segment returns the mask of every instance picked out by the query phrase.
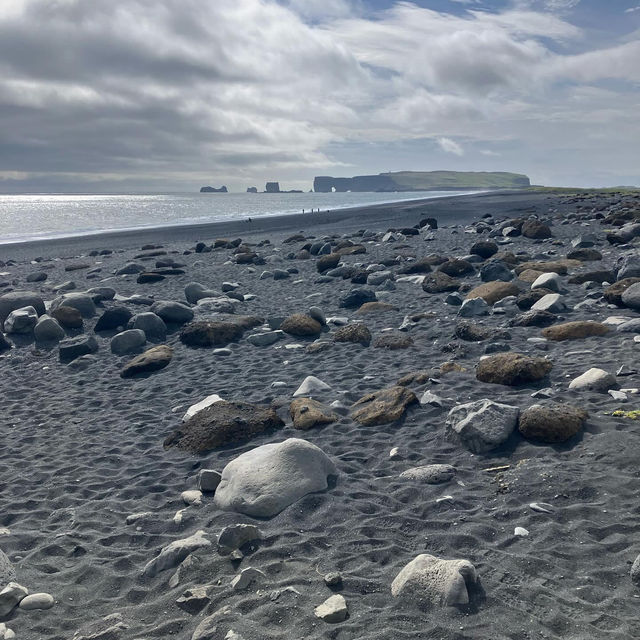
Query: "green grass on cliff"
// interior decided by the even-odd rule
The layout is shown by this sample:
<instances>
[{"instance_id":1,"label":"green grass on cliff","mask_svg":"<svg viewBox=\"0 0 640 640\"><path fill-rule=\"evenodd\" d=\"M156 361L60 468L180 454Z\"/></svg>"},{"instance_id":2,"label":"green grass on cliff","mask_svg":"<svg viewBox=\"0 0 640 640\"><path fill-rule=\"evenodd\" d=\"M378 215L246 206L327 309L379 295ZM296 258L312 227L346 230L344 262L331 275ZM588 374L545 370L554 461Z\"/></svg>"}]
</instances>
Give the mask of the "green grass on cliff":
<instances>
[{"instance_id":1,"label":"green grass on cliff","mask_svg":"<svg viewBox=\"0 0 640 640\"><path fill-rule=\"evenodd\" d=\"M412 190L455 189L501 189L524 188L529 187L529 179L526 175L506 172L473 172L439 171L424 172L412 171L403 171L380 174L388 176L400 186Z\"/></svg>"}]
</instances>

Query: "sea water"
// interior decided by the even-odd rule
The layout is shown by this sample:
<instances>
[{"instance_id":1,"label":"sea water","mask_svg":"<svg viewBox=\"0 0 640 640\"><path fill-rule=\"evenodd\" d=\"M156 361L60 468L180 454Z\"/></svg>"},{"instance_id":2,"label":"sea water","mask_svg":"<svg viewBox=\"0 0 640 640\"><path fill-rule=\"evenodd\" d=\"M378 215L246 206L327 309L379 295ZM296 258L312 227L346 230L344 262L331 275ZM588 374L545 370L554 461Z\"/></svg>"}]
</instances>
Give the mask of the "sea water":
<instances>
[{"instance_id":1,"label":"sea water","mask_svg":"<svg viewBox=\"0 0 640 640\"><path fill-rule=\"evenodd\" d=\"M79 235L104 231L203 223L307 212L317 209L324 211L382 203L460 195L466 192L436 191L393 193L279 193L275 194L227 193L176 193L141 195L75 195L53 194L23 195L0 195L0 242L8 242Z\"/></svg>"}]
</instances>

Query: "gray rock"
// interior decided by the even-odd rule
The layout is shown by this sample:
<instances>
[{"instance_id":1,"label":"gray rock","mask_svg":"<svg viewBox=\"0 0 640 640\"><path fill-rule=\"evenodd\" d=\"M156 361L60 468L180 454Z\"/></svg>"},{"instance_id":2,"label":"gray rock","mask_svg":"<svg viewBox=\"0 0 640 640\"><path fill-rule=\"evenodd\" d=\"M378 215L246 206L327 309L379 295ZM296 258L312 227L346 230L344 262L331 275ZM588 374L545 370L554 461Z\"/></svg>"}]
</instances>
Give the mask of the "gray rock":
<instances>
[{"instance_id":1,"label":"gray rock","mask_svg":"<svg viewBox=\"0 0 640 640\"><path fill-rule=\"evenodd\" d=\"M567 310L567 308L562 296L556 292L552 294L548 294L543 297L532 305L531 310L534 311L546 311L552 313L560 313Z\"/></svg>"},{"instance_id":2,"label":"gray rock","mask_svg":"<svg viewBox=\"0 0 640 640\"><path fill-rule=\"evenodd\" d=\"M273 331L251 334L246 338L249 343L255 346L268 346L273 344L285 336L284 331L277 330Z\"/></svg>"},{"instance_id":3,"label":"gray rock","mask_svg":"<svg viewBox=\"0 0 640 640\"><path fill-rule=\"evenodd\" d=\"M405 600L414 601L426 606L439 607L463 605L470 603L469 588L475 586L478 581L478 577L475 568L468 560L444 560L428 554L421 554L404 567L393 581L391 588L391 592L394 597L400 597Z\"/></svg>"},{"instance_id":4,"label":"gray rock","mask_svg":"<svg viewBox=\"0 0 640 640\"><path fill-rule=\"evenodd\" d=\"M623 304L628 307L637 311L640 311L640 282L633 284L624 291L621 297Z\"/></svg>"},{"instance_id":5,"label":"gray rock","mask_svg":"<svg viewBox=\"0 0 640 640\"><path fill-rule=\"evenodd\" d=\"M36 593L25 596L25 598L20 601L19 608L23 610L46 610L52 608L55 603L54 597L47 593Z\"/></svg>"},{"instance_id":6,"label":"gray rock","mask_svg":"<svg viewBox=\"0 0 640 640\"><path fill-rule=\"evenodd\" d=\"M429 484L441 484L450 481L454 476L456 472L455 467L447 464L433 464L410 468L400 474L401 478L420 481Z\"/></svg>"},{"instance_id":7,"label":"gray rock","mask_svg":"<svg viewBox=\"0 0 640 640\"><path fill-rule=\"evenodd\" d=\"M595 234L583 234L571 240L571 244L574 249L589 248L594 246L596 242Z\"/></svg>"},{"instance_id":8,"label":"gray rock","mask_svg":"<svg viewBox=\"0 0 640 640\"><path fill-rule=\"evenodd\" d=\"M218 536L218 549L221 554L229 554L250 542L263 539L263 535L261 531L257 526L249 524L236 524L224 528Z\"/></svg>"},{"instance_id":9,"label":"gray rock","mask_svg":"<svg viewBox=\"0 0 640 640\"><path fill-rule=\"evenodd\" d=\"M122 614L118 613L114 613L102 619L85 625L74 634L72 640L120 640L124 631L128 630L128 625L124 623Z\"/></svg>"},{"instance_id":10,"label":"gray rock","mask_svg":"<svg viewBox=\"0 0 640 640\"><path fill-rule=\"evenodd\" d=\"M197 586L185 590L180 597L176 599L176 605L183 610L192 615L198 614L212 599L207 594L207 587L203 586Z\"/></svg>"},{"instance_id":11,"label":"gray rock","mask_svg":"<svg viewBox=\"0 0 640 640\"><path fill-rule=\"evenodd\" d=\"M38 320L38 315L35 308L31 306L27 306L13 311L9 314L4 323L4 331L9 334L28 334L32 333Z\"/></svg>"},{"instance_id":12,"label":"gray rock","mask_svg":"<svg viewBox=\"0 0 640 640\"><path fill-rule=\"evenodd\" d=\"M331 390L331 386L314 376L307 376L295 392L294 391L293 397L309 397L326 392Z\"/></svg>"},{"instance_id":13,"label":"gray rock","mask_svg":"<svg viewBox=\"0 0 640 640\"><path fill-rule=\"evenodd\" d=\"M587 371L570 382L569 387L570 390L581 391L591 391L605 393L610 389L617 386L616 377L604 370L599 368L592 368Z\"/></svg>"},{"instance_id":14,"label":"gray rock","mask_svg":"<svg viewBox=\"0 0 640 640\"><path fill-rule=\"evenodd\" d=\"M147 270L145 266L139 263L128 263L115 271L115 275L131 275L141 273Z\"/></svg>"},{"instance_id":15,"label":"gray rock","mask_svg":"<svg viewBox=\"0 0 640 640\"><path fill-rule=\"evenodd\" d=\"M152 312L145 312L134 315L128 322L126 327L129 329L138 329L143 330L147 339L152 340L164 341L167 333L167 328L165 322L159 316Z\"/></svg>"},{"instance_id":16,"label":"gray rock","mask_svg":"<svg viewBox=\"0 0 640 640\"><path fill-rule=\"evenodd\" d=\"M10 313L14 310L30 306L35 308L36 312L40 315L46 313L45 305L41 296L35 292L25 291L13 291L0 296L0 325L2 325Z\"/></svg>"},{"instance_id":17,"label":"gray rock","mask_svg":"<svg viewBox=\"0 0 640 640\"><path fill-rule=\"evenodd\" d=\"M211 546L211 542L204 537L206 533L202 530L198 530L195 534L186 538L174 541L162 549L158 556L148 562L143 571L144 575L152 577L165 570L176 567L179 564L189 555L193 552L204 547Z\"/></svg>"},{"instance_id":18,"label":"gray rock","mask_svg":"<svg viewBox=\"0 0 640 640\"><path fill-rule=\"evenodd\" d=\"M461 317L470 317L488 315L489 313L489 307L483 298L477 297L464 300L459 310L457 315Z\"/></svg>"},{"instance_id":19,"label":"gray rock","mask_svg":"<svg viewBox=\"0 0 640 640\"><path fill-rule=\"evenodd\" d=\"M622 333L633 333L640 334L640 318L634 318L616 326L616 331Z\"/></svg>"},{"instance_id":20,"label":"gray rock","mask_svg":"<svg viewBox=\"0 0 640 640\"><path fill-rule=\"evenodd\" d=\"M367 284L371 286L378 286L384 283L385 281L393 279L393 275L390 271L386 270L373 273L370 273L367 277Z\"/></svg>"},{"instance_id":21,"label":"gray rock","mask_svg":"<svg viewBox=\"0 0 640 640\"><path fill-rule=\"evenodd\" d=\"M209 289L200 283L192 282L185 286L184 292L186 300L191 304L196 304L200 299L207 298L215 298L219 296L219 293Z\"/></svg>"},{"instance_id":22,"label":"gray rock","mask_svg":"<svg viewBox=\"0 0 640 640\"><path fill-rule=\"evenodd\" d=\"M348 608L345 598L340 594L336 594L331 596L320 605L315 608L314 611L315 616L329 623L336 623L343 622L348 617Z\"/></svg>"},{"instance_id":23,"label":"gray rock","mask_svg":"<svg viewBox=\"0 0 640 640\"><path fill-rule=\"evenodd\" d=\"M40 282L45 281L48 277L46 273L42 271L38 271L38 272L31 273L27 275L26 281L29 283Z\"/></svg>"},{"instance_id":24,"label":"gray rock","mask_svg":"<svg viewBox=\"0 0 640 640\"><path fill-rule=\"evenodd\" d=\"M542 288L558 293L564 292L561 278L558 274L551 272L541 274L531 285L531 290Z\"/></svg>"},{"instance_id":25,"label":"gray rock","mask_svg":"<svg viewBox=\"0 0 640 640\"><path fill-rule=\"evenodd\" d=\"M308 311L308 315L317 321L322 325L325 326L327 323L326 317L322 309L317 306L311 306Z\"/></svg>"},{"instance_id":26,"label":"gray rock","mask_svg":"<svg viewBox=\"0 0 640 640\"><path fill-rule=\"evenodd\" d=\"M117 329L121 330L127 327L127 325L132 316L131 311L125 307L120 306L107 309L98 320L94 328L95 332L112 330Z\"/></svg>"},{"instance_id":27,"label":"gray rock","mask_svg":"<svg viewBox=\"0 0 640 640\"><path fill-rule=\"evenodd\" d=\"M152 305L150 310L161 318L166 323L184 324L191 321L194 316L194 311L189 307L181 303L173 301L157 301Z\"/></svg>"},{"instance_id":28,"label":"gray rock","mask_svg":"<svg viewBox=\"0 0 640 640\"><path fill-rule=\"evenodd\" d=\"M59 307L63 306L72 307L79 311L84 318L90 318L96 315L96 311L95 304L92 297L86 293L69 293L54 299L51 305L51 311L53 311Z\"/></svg>"},{"instance_id":29,"label":"gray rock","mask_svg":"<svg viewBox=\"0 0 640 640\"><path fill-rule=\"evenodd\" d=\"M330 572L324 575L323 579L325 583L328 587L336 587L342 583L342 576L339 572L335 571L334 572Z\"/></svg>"},{"instance_id":30,"label":"gray rock","mask_svg":"<svg viewBox=\"0 0 640 640\"><path fill-rule=\"evenodd\" d=\"M514 274L505 263L499 260L492 260L483 266L480 271L480 277L483 282L502 281L508 282L514 279Z\"/></svg>"},{"instance_id":31,"label":"gray rock","mask_svg":"<svg viewBox=\"0 0 640 640\"><path fill-rule=\"evenodd\" d=\"M201 469L197 475L197 486L200 491L213 493L217 488L221 479L221 474L215 470L205 469Z\"/></svg>"},{"instance_id":32,"label":"gray rock","mask_svg":"<svg viewBox=\"0 0 640 640\"><path fill-rule=\"evenodd\" d=\"M236 312L236 308L238 301L227 296L218 296L216 297L209 297L200 299L196 307L196 311L200 314L233 314Z\"/></svg>"},{"instance_id":33,"label":"gray rock","mask_svg":"<svg viewBox=\"0 0 640 640\"><path fill-rule=\"evenodd\" d=\"M22 599L28 595L28 590L24 587L15 582L9 582L0 592L0 618L3 618L10 614L13 609L18 606Z\"/></svg>"},{"instance_id":34,"label":"gray rock","mask_svg":"<svg viewBox=\"0 0 640 640\"><path fill-rule=\"evenodd\" d=\"M234 591L239 591L247 589L252 583L261 578L266 578L265 574L260 570L253 567L247 567L232 579L231 586Z\"/></svg>"},{"instance_id":35,"label":"gray rock","mask_svg":"<svg viewBox=\"0 0 640 640\"><path fill-rule=\"evenodd\" d=\"M34 334L36 341L43 342L58 342L66 337L65 331L55 319L45 314L40 317L34 328Z\"/></svg>"},{"instance_id":36,"label":"gray rock","mask_svg":"<svg viewBox=\"0 0 640 640\"><path fill-rule=\"evenodd\" d=\"M98 344L96 340L93 336L83 335L62 340L59 344L59 356L61 361L66 362L70 362L81 356L94 353L98 351Z\"/></svg>"},{"instance_id":37,"label":"gray rock","mask_svg":"<svg viewBox=\"0 0 640 640\"><path fill-rule=\"evenodd\" d=\"M95 303L97 304L104 301L113 300L116 294L116 290L110 287L101 286L88 289L86 293L91 296Z\"/></svg>"},{"instance_id":38,"label":"gray rock","mask_svg":"<svg viewBox=\"0 0 640 640\"><path fill-rule=\"evenodd\" d=\"M0 549L0 589L4 588L6 585L15 580L16 576L15 571L7 555Z\"/></svg>"},{"instance_id":39,"label":"gray rock","mask_svg":"<svg viewBox=\"0 0 640 640\"><path fill-rule=\"evenodd\" d=\"M123 355L131 353L141 348L146 342L146 337L145 332L140 329L129 329L115 335L111 340L110 344L111 352L117 355Z\"/></svg>"},{"instance_id":40,"label":"gray rock","mask_svg":"<svg viewBox=\"0 0 640 640\"><path fill-rule=\"evenodd\" d=\"M222 509L235 511L258 517L272 517L307 494L325 490L328 486L328 476L337 475L336 467L321 449L306 441L296 438L289 438L283 442L263 445L244 453L233 460L223 469L221 482L214 497L216 505Z\"/></svg>"},{"instance_id":41,"label":"gray rock","mask_svg":"<svg viewBox=\"0 0 640 640\"><path fill-rule=\"evenodd\" d=\"M446 422L446 434L450 440L460 443L475 454L491 451L507 440L516 428L519 414L519 407L493 402L489 398L455 406L449 413Z\"/></svg>"},{"instance_id":42,"label":"gray rock","mask_svg":"<svg viewBox=\"0 0 640 640\"><path fill-rule=\"evenodd\" d=\"M630 573L631 580L636 587L640 587L640 555L638 555L633 563Z\"/></svg>"},{"instance_id":43,"label":"gray rock","mask_svg":"<svg viewBox=\"0 0 640 640\"><path fill-rule=\"evenodd\" d=\"M622 259L617 275L617 281L632 277L640 277L640 253L635 252L627 255Z\"/></svg>"},{"instance_id":44,"label":"gray rock","mask_svg":"<svg viewBox=\"0 0 640 640\"><path fill-rule=\"evenodd\" d=\"M277 268L273 270L273 276L274 280L281 280L290 278L290 274L288 271L281 269L277 269Z\"/></svg>"},{"instance_id":45,"label":"gray rock","mask_svg":"<svg viewBox=\"0 0 640 640\"><path fill-rule=\"evenodd\" d=\"M94 364L98 361L95 355L88 354L79 357L73 360L68 364L68 368L74 371L83 371L87 369L90 365Z\"/></svg>"}]
</instances>

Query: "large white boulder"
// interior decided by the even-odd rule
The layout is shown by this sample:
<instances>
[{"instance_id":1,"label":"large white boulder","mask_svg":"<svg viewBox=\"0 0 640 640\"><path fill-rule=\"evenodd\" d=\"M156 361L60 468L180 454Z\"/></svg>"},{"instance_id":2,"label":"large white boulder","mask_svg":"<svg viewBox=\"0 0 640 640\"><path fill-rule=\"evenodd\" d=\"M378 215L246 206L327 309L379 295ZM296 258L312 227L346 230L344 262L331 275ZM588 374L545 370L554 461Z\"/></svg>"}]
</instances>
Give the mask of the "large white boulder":
<instances>
[{"instance_id":1,"label":"large white boulder","mask_svg":"<svg viewBox=\"0 0 640 640\"><path fill-rule=\"evenodd\" d=\"M221 480L215 494L215 503L220 508L260 517L269 517L275 515L307 494L327 489L327 476L337 475L335 465L321 449L309 442L296 438L289 438L283 442L264 445L251 450L232 460L223 470Z\"/></svg>"},{"instance_id":2,"label":"large white boulder","mask_svg":"<svg viewBox=\"0 0 640 640\"><path fill-rule=\"evenodd\" d=\"M587 371L573 380L569 385L569 390L584 390L605 393L610 389L617 386L617 381L614 375L600 368L592 368Z\"/></svg>"}]
</instances>

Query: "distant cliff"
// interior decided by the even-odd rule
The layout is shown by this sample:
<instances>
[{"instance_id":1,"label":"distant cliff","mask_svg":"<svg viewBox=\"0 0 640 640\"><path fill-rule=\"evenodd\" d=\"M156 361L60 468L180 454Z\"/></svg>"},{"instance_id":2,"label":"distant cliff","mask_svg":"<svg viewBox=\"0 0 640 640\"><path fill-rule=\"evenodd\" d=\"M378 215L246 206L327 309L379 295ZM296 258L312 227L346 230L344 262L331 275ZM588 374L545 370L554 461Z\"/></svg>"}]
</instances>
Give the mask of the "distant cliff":
<instances>
[{"instance_id":1,"label":"distant cliff","mask_svg":"<svg viewBox=\"0 0 640 640\"><path fill-rule=\"evenodd\" d=\"M226 193L228 192L227 187L224 185L218 189L210 186L205 186L201 187L200 192L203 193Z\"/></svg>"},{"instance_id":2,"label":"distant cliff","mask_svg":"<svg viewBox=\"0 0 640 640\"><path fill-rule=\"evenodd\" d=\"M314 192L344 192L348 191L361 192L424 191L437 190L457 190L521 188L530 186L530 180L526 175L504 172L467 172L445 171L417 172L408 171L358 176L350 178L337 178L326 176L319 176L314 179Z\"/></svg>"}]
</instances>

